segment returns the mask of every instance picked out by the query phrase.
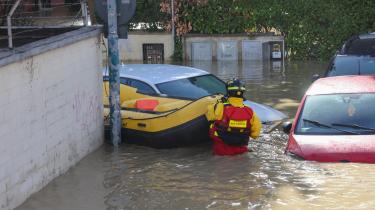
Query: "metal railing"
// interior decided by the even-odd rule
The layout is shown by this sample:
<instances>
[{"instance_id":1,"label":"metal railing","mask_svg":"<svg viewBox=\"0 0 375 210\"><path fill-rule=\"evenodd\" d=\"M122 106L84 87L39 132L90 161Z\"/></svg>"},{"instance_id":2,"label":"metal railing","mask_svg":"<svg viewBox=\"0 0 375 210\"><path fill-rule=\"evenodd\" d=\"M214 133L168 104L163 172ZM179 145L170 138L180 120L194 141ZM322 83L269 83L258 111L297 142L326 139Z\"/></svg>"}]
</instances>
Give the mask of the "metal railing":
<instances>
[{"instance_id":1,"label":"metal railing","mask_svg":"<svg viewBox=\"0 0 375 210\"><path fill-rule=\"evenodd\" d=\"M16 0L13 4L12 1L0 0L0 10L3 14L0 18L4 20L1 22L5 23L4 19L6 18L6 25L0 26L0 29L7 29L8 48L14 48L14 44L13 40L16 34L25 33L25 31L13 34L13 29L29 29L31 30L26 30L27 32L45 29L46 28L55 28L68 27L80 25L86 26L90 24L88 13L87 0L82 0L76 3L66 3L52 4L50 3L46 5L40 0L36 3L24 2L21 0ZM79 11L74 14L76 15L70 15L75 11L69 8L80 6ZM53 11L64 9L64 11L57 15L53 15ZM30 11L30 8L37 8L37 11ZM19 8L21 4L23 8ZM9 10L5 9L3 8L8 8Z\"/></svg>"}]
</instances>

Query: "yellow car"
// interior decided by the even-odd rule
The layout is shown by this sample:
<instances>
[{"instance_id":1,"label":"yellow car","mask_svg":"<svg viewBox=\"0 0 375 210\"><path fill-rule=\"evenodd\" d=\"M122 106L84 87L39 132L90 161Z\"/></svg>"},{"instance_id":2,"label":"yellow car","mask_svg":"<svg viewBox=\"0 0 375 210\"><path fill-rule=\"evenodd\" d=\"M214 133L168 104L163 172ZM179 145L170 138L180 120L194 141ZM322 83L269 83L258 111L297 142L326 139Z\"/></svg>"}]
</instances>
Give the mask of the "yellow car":
<instances>
[{"instance_id":1,"label":"yellow car","mask_svg":"<svg viewBox=\"0 0 375 210\"><path fill-rule=\"evenodd\" d=\"M120 98L122 122L122 137L125 142L138 144L161 148L191 145L198 142L209 140L208 133L208 128L209 124L205 116L209 104L214 104L226 94L226 83L215 76L205 71L191 67L162 64L129 64L131 65L120 65ZM266 106L252 102L246 102L255 111L263 122L272 120L285 118L287 116L278 111ZM106 128L107 132L109 128L109 106L108 99L109 93L108 70L104 69L103 74L104 115Z\"/></svg>"}]
</instances>

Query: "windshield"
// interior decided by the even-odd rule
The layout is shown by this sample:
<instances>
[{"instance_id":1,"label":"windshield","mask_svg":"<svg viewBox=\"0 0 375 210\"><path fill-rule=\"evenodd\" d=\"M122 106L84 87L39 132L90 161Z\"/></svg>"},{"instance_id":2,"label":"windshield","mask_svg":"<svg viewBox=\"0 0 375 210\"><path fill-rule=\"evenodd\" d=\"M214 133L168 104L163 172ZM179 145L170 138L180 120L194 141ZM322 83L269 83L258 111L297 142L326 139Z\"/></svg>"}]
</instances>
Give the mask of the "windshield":
<instances>
[{"instance_id":1,"label":"windshield","mask_svg":"<svg viewBox=\"0 0 375 210\"><path fill-rule=\"evenodd\" d=\"M298 120L295 132L297 134L349 134L346 132L341 132L337 129L343 130L355 133L364 134L374 133L375 123L375 112L373 107L375 103L375 94L371 93L365 94L359 93L361 94L343 94L325 95L307 96L303 109ZM366 127L364 128L358 128L360 127Z\"/></svg>"},{"instance_id":2,"label":"windshield","mask_svg":"<svg viewBox=\"0 0 375 210\"><path fill-rule=\"evenodd\" d=\"M216 77L212 75L204 75L202 76L192 77L156 84L156 86L162 94L165 94L170 97L183 98L192 99L196 99L200 98L204 96L220 93L224 95L226 94L226 86L224 82L220 80Z\"/></svg>"},{"instance_id":3,"label":"windshield","mask_svg":"<svg viewBox=\"0 0 375 210\"><path fill-rule=\"evenodd\" d=\"M339 56L335 58L335 59L327 73L327 76L331 76L350 75L368 75L375 74L375 57L353 56Z\"/></svg>"}]
</instances>

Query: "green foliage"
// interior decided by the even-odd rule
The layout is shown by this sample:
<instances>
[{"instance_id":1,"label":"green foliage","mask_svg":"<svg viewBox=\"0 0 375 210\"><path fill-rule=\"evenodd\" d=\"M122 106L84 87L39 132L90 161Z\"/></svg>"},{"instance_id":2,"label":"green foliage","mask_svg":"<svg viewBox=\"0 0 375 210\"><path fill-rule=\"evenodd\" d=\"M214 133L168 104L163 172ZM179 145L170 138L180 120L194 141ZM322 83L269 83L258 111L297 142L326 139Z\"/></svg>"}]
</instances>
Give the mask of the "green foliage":
<instances>
[{"instance_id":1,"label":"green foliage","mask_svg":"<svg viewBox=\"0 0 375 210\"><path fill-rule=\"evenodd\" d=\"M178 61L183 61L183 50L182 41L180 37L176 37L175 40L174 50L174 54L172 56L172 60L177 62Z\"/></svg>"},{"instance_id":2,"label":"green foliage","mask_svg":"<svg viewBox=\"0 0 375 210\"><path fill-rule=\"evenodd\" d=\"M353 35L375 31L375 0L208 0L207 4L198 6L189 4L188 1L182 1L179 17L182 21L191 23L193 33L214 34L224 34L250 32L267 32L273 30L277 31L284 35L290 58L297 59L327 59L335 53L346 39Z\"/></svg>"},{"instance_id":3,"label":"green foliage","mask_svg":"<svg viewBox=\"0 0 375 210\"><path fill-rule=\"evenodd\" d=\"M268 19L260 19L261 21L254 21L258 24L261 23L269 27L274 28L281 32L285 37L286 42L290 55L294 59L327 59L333 55L341 46L346 39L356 34L367 33L375 30L375 1L371 0L285 0L281 1L274 1L268 7L275 8ZM257 15L262 17L268 12L259 10ZM260 3L258 6L264 7L266 3ZM269 1L263 1L268 3Z\"/></svg>"},{"instance_id":4,"label":"green foliage","mask_svg":"<svg viewBox=\"0 0 375 210\"><path fill-rule=\"evenodd\" d=\"M345 40L354 35L375 31L375 0L175 0L175 10L177 19L175 25L178 36L188 32L206 34L228 34L250 32L263 32L276 31L285 37L286 46L290 58L298 60L325 60L332 56L341 46ZM171 15L169 10L161 12L161 3L168 4L171 0L137 0L137 6L135 15L129 24L131 28L141 25L145 31L159 31L161 27L170 28ZM182 47L179 38L176 38L174 59L182 59Z\"/></svg>"},{"instance_id":5,"label":"green foliage","mask_svg":"<svg viewBox=\"0 0 375 210\"><path fill-rule=\"evenodd\" d=\"M164 13L160 12L160 4L163 0L137 0L136 3L136 10L135 14L131 20L130 21L129 26L130 30L133 28L138 27L140 26L142 30L149 31L159 31L164 30L162 24L167 20L168 16Z\"/></svg>"},{"instance_id":6,"label":"green foliage","mask_svg":"<svg viewBox=\"0 0 375 210\"><path fill-rule=\"evenodd\" d=\"M285 37L288 48L291 53L291 57L295 59L326 59L332 56L336 50L338 50L344 41L353 35L369 32L375 30L375 2L372 0L294 0L286 0L279 3L280 22L272 23L272 26L281 32Z\"/></svg>"},{"instance_id":7,"label":"green foliage","mask_svg":"<svg viewBox=\"0 0 375 210\"><path fill-rule=\"evenodd\" d=\"M375 0L175 0L176 23L175 23L177 35L181 35L190 31L190 33L213 34L226 34L250 32L263 32L276 31L285 36L286 46L289 53L289 57L293 59L304 60L328 59L340 48L344 41L353 35L375 31ZM134 27L140 24L145 23L142 28L148 31L158 31L160 26L170 29L170 13L169 9L160 13L161 3L168 4L171 0L137 0L136 14L131 21L130 26ZM175 58L182 58L182 51L179 47L178 38L176 38L175 51ZM166 25L159 25L164 22Z\"/></svg>"},{"instance_id":8,"label":"green foliage","mask_svg":"<svg viewBox=\"0 0 375 210\"><path fill-rule=\"evenodd\" d=\"M248 11L249 7L244 4L245 0L239 0L235 1L231 0L208 0L207 4L201 5L192 5L185 1L180 9L182 11L182 15L180 15L180 19L185 22L192 22L192 32L207 34L221 34L240 33L244 32L248 24Z\"/></svg>"}]
</instances>

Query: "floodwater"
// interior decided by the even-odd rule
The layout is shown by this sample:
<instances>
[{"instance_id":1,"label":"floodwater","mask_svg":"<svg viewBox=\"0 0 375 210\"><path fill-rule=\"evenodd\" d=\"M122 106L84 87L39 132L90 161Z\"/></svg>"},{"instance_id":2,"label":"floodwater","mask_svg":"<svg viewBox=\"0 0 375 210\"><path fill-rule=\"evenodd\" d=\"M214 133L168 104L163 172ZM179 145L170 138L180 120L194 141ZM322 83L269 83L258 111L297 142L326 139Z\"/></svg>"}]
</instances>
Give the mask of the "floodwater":
<instances>
[{"instance_id":1,"label":"floodwater","mask_svg":"<svg viewBox=\"0 0 375 210\"><path fill-rule=\"evenodd\" d=\"M375 189L375 165L348 163L320 163L296 160L283 154L288 137L277 129L269 133L263 133L259 139L251 142L249 146L253 151L247 154L230 157L213 156L209 144L194 147L163 150L131 145L121 145L118 149L106 144L85 158L65 174L54 180L46 187L26 201L18 210L73 209L97 210L95 209L169 209L173 210L204 209L375 209L375 198L373 193ZM293 118L300 100L311 81L311 76L315 73L322 73L328 63L305 62L283 63L237 63L227 62L201 63L188 64L207 70L224 79L238 77L245 81L248 91L246 97L251 100L270 105L286 113L289 117Z\"/></svg>"}]
</instances>

